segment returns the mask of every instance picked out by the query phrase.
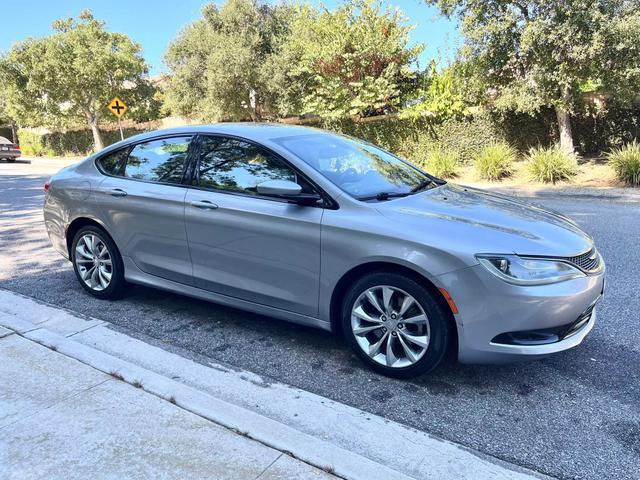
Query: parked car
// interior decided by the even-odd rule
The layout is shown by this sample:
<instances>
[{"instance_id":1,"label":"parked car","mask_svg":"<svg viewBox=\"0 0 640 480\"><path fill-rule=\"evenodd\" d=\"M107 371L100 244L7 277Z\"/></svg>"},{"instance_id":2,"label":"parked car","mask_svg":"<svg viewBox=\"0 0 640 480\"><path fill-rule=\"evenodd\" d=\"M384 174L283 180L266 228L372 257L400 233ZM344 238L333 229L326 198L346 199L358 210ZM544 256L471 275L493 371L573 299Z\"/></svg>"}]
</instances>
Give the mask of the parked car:
<instances>
[{"instance_id":1,"label":"parked car","mask_svg":"<svg viewBox=\"0 0 640 480\"><path fill-rule=\"evenodd\" d=\"M320 130L293 126L257 124L222 124L157 131L128 138L55 175L45 186L44 220L53 246L71 261L81 286L97 298L118 298L129 281L327 330L341 331L360 359L379 372L396 377L408 377L432 370L451 351L462 362L491 362L535 358L579 345L597 321L595 306L603 293L605 265L590 236L569 218L510 197L444 182L370 143Z\"/></svg>"},{"instance_id":2,"label":"parked car","mask_svg":"<svg viewBox=\"0 0 640 480\"><path fill-rule=\"evenodd\" d=\"M0 136L0 159L3 159L12 164L21 154L19 145L12 142L4 137Z\"/></svg>"}]
</instances>

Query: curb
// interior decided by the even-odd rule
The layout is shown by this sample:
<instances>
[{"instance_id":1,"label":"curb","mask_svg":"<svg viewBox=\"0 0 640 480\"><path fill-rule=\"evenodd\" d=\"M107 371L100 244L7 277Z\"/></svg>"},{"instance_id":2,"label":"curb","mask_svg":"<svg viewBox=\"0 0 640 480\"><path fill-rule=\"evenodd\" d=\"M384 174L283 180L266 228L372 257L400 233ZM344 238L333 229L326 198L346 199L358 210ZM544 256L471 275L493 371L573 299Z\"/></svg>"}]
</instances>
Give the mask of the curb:
<instances>
[{"instance_id":1,"label":"curb","mask_svg":"<svg viewBox=\"0 0 640 480\"><path fill-rule=\"evenodd\" d=\"M108 328L108 322L79 316L63 309L39 303L30 298L0 289L0 327L7 328L19 335L128 383L188 411L334 475L347 479L435 479L448 478L465 479L528 480L548 477L365 412L283 384L271 384L257 375L212 364L206 367ZM25 316L38 320L36 324L26 320ZM399 459L397 452L405 452Z\"/></svg>"},{"instance_id":2,"label":"curb","mask_svg":"<svg viewBox=\"0 0 640 480\"><path fill-rule=\"evenodd\" d=\"M163 399L199 416L284 453L313 466L346 479L411 479L401 473L356 454L235 405L220 400L183 384L69 339L23 320L13 321L4 316L0 316L0 325L23 337L96 369Z\"/></svg>"}]
</instances>

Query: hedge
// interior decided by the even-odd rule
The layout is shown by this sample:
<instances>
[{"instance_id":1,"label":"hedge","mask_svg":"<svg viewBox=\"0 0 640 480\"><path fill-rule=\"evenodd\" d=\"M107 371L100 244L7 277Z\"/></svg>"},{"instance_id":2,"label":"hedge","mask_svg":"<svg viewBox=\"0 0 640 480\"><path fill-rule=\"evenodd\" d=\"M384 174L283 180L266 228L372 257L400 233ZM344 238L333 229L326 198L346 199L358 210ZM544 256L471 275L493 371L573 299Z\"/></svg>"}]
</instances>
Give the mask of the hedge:
<instances>
[{"instance_id":1,"label":"hedge","mask_svg":"<svg viewBox=\"0 0 640 480\"><path fill-rule=\"evenodd\" d=\"M550 109L544 109L534 116L516 113L500 114L486 113L467 118L442 121L406 120L391 116L372 121L357 121L353 119L311 121L312 125L365 139L397 154L421 163L436 149L452 152L462 164L468 164L475 155L486 146L495 142L507 142L523 154L533 147L553 145L557 140L554 111ZM572 123L576 147L580 155L598 155L640 137L640 107L629 109L610 107L608 111L583 111L575 114ZM40 134L30 130L20 129L18 134L22 150L27 155L85 155L93 151L93 138L90 129L82 129ZM117 142L120 138L118 130L109 129L102 132L105 145ZM123 129L126 137L145 131L150 127L140 125Z\"/></svg>"},{"instance_id":2,"label":"hedge","mask_svg":"<svg viewBox=\"0 0 640 480\"><path fill-rule=\"evenodd\" d=\"M471 118L435 122L406 120L391 116L375 121L357 121L350 119L331 121L318 120L311 125L343 133L366 140L419 163L425 161L430 152L436 149L450 151L454 153L460 162L468 163L475 154L485 146L496 141L508 141L524 152L530 147L542 142L548 143L549 133L532 135L530 133L534 127L540 130L539 126L530 119L528 127L522 127L528 120L515 117L508 120L488 115L481 115ZM93 151L93 138L90 129L59 131L42 134L26 129L20 129L18 133L23 153L27 155L43 156L86 155ZM118 130L106 130L102 131L104 146L117 142L120 138ZM144 132L144 128L124 128L125 137ZM521 138L516 138L518 132L529 132ZM507 123L514 125L510 128L506 127Z\"/></svg>"},{"instance_id":3,"label":"hedge","mask_svg":"<svg viewBox=\"0 0 640 480\"><path fill-rule=\"evenodd\" d=\"M402 156L423 164L431 151L440 150L452 152L462 164L468 164L477 153L485 147L496 142L508 142L522 152L526 152L529 148L541 143L546 144L551 143L551 133L538 119L524 115L512 115L508 118L485 114L462 119L452 119L442 122L405 120L392 117L382 120L365 122L350 120L319 122L318 126L364 139Z\"/></svg>"},{"instance_id":4,"label":"hedge","mask_svg":"<svg viewBox=\"0 0 640 480\"><path fill-rule=\"evenodd\" d=\"M27 129L19 129L18 135L22 152L26 155L41 156L82 156L90 154L93 150L93 137L90 129L84 129L61 131L57 131L41 134L35 132ZM115 143L120 140L120 134L119 130L102 130L102 138L105 146ZM134 128L124 128L123 131L125 138L147 131L146 129L133 127Z\"/></svg>"}]
</instances>

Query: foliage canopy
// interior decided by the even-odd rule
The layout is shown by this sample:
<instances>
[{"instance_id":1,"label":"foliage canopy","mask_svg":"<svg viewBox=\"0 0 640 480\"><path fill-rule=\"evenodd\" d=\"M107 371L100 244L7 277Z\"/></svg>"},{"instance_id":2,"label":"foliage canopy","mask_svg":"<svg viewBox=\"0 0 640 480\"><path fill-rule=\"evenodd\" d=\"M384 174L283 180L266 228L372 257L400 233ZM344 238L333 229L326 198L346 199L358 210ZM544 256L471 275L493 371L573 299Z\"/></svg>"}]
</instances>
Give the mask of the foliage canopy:
<instances>
[{"instance_id":1,"label":"foliage canopy","mask_svg":"<svg viewBox=\"0 0 640 480\"><path fill-rule=\"evenodd\" d=\"M96 150L102 148L102 141L98 127L99 121L107 112L106 105L115 94L126 100L138 98L143 105L151 106L149 93L152 88L146 80L147 67L141 53L141 47L124 34L106 32L104 23L95 19L90 11L83 11L77 19L58 20L53 24L54 34L43 38L31 38L17 44L0 59L0 74L11 116L22 125L47 126L76 126L83 122L92 128ZM144 117L143 107L138 107L138 114Z\"/></svg>"},{"instance_id":2,"label":"foliage canopy","mask_svg":"<svg viewBox=\"0 0 640 480\"><path fill-rule=\"evenodd\" d=\"M302 100L303 113L309 112L328 118L338 118L348 115L371 116L398 110L416 87L416 73L414 69L418 56L423 49L422 45L409 46L409 34L412 28L406 24L406 19L398 9L383 9L380 0L349 0L334 10L318 9L307 5L299 7L294 18L291 37L286 45L300 61L293 67L292 76L304 85L304 96Z\"/></svg>"},{"instance_id":3,"label":"foliage canopy","mask_svg":"<svg viewBox=\"0 0 640 480\"><path fill-rule=\"evenodd\" d=\"M457 16L465 42L461 50L462 60L473 64L473 69L482 79L492 104L501 109L513 109L519 112L535 112L546 105L556 110L561 142L566 149L573 149L570 116L575 110L581 93L584 89L603 90L618 97L629 97L637 92L640 85L640 10L636 1L620 0L425 0L430 4L436 4L446 16Z\"/></svg>"},{"instance_id":4,"label":"foliage canopy","mask_svg":"<svg viewBox=\"0 0 640 480\"><path fill-rule=\"evenodd\" d=\"M283 77L285 69L290 67L284 58L279 58L276 52L288 31L292 7L281 5L274 6L259 3L255 0L229 0L220 8L211 2L202 9L203 18L186 27L169 47L165 60L171 72L165 95L166 107L171 112L204 120L260 120L270 112L281 114L287 113L288 106L286 99L289 88Z\"/></svg>"}]
</instances>

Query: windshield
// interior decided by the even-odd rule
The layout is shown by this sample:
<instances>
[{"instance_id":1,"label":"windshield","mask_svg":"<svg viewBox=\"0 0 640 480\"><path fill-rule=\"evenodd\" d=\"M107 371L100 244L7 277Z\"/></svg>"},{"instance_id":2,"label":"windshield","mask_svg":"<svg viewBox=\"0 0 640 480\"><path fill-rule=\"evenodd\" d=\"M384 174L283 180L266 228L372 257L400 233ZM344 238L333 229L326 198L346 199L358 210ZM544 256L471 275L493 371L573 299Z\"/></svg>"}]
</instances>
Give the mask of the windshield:
<instances>
[{"instance_id":1,"label":"windshield","mask_svg":"<svg viewBox=\"0 0 640 480\"><path fill-rule=\"evenodd\" d=\"M431 178L410 164L373 145L337 135L327 134L313 134L277 139L275 141L300 158L344 191L359 199L366 199L406 195L436 185Z\"/></svg>"}]
</instances>

